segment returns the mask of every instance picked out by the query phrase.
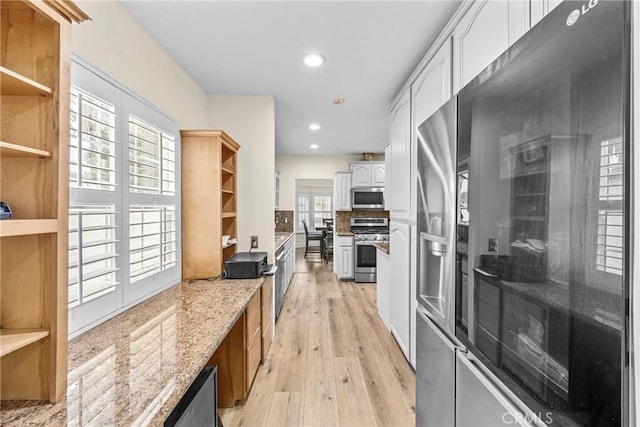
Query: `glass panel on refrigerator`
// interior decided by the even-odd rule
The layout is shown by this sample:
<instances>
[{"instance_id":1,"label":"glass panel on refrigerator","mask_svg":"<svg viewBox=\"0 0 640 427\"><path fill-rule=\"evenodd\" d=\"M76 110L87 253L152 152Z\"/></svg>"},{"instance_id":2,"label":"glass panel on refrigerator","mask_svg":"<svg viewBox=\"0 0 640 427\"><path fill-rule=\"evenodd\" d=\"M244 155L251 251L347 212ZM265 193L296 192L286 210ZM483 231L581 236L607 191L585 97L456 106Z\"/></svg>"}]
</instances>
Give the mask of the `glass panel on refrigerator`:
<instances>
[{"instance_id":1,"label":"glass panel on refrigerator","mask_svg":"<svg viewBox=\"0 0 640 427\"><path fill-rule=\"evenodd\" d=\"M628 3L618 2L564 2L459 93L458 220L457 335L484 364L547 424L567 426L620 425L623 420L622 395L624 350L626 226L625 198L628 169L625 160L628 143L625 133L628 70L625 65ZM463 305L467 318L463 327Z\"/></svg>"}]
</instances>

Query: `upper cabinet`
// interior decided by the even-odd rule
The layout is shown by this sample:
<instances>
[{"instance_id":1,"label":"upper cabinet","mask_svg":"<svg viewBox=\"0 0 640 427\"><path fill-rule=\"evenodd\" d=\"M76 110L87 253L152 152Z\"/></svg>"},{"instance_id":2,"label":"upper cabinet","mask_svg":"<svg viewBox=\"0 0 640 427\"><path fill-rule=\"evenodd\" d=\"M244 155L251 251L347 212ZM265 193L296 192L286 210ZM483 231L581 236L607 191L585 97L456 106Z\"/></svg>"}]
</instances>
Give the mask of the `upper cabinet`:
<instances>
[{"instance_id":1,"label":"upper cabinet","mask_svg":"<svg viewBox=\"0 0 640 427\"><path fill-rule=\"evenodd\" d=\"M411 185L410 210L410 220L416 220L417 194L416 188L417 154L417 127L421 124L446 102L450 99L452 94L451 81L452 48L451 37L448 37L436 52L422 71L411 85L411 110L412 114L411 145L410 181Z\"/></svg>"},{"instance_id":2,"label":"upper cabinet","mask_svg":"<svg viewBox=\"0 0 640 427\"><path fill-rule=\"evenodd\" d=\"M391 181L391 164L392 160L391 149L391 144L389 143L384 147L385 159L385 189L391 189L390 179ZM384 210L391 210L391 203L389 197L384 197Z\"/></svg>"},{"instance_id":3,"label":"upper cabinet","mask_svg":"<svg viewBox=\"0 0 640 427\"><path fill-rule=\"evenodd\" d=\"M364 162L354 162L350 165L352 176L352 187L381 187L385 186L385 167L384 162L373 162L368 161Z\"/></svg>"},{"instance_id":4,"label":"upper cabinet","mask_svg":"<svg viewBox=\"0 0 640 427\"><path fill-rule=\"evenodd\" d=\"M334 189L334 202L335 210L338 211L351 210L351 184L352 176L351 172L336 172L335 176Z\"/></svg>"},{"instance_id":5,"label":"upper cabinet","mask_svg":"<svg viewBox=\"0 0 640 427\"><path fill-rule=\"evenodd\" d=\"M530 28L529 6L529 0L508 0L504 1L486 0L478 0L469 8L453 30L453 91L457 92L474 78Z\"/></svg>"},{"instance_id":6,"label":"upper cabinet","mask_svg":"<svg viewBox=\"0 0 640 427\"><path fill-rule=\"evenodd\" d=\"M531 17L530 15L531 23L531 28L535 25L544 17L557 6L561 3L561 0L530 0L530 7Z\"/></svg>"},{"instance_id":7,"label":"upper cabinet","mask_svg":"<svg viewBox=\"0 0 640 427\"><path fill-rule=\"evenodd\" d=\"M410 93L407 91L399 100L391 112L390 121L391 159L392 163L391 170L390 188L386 191L387 199L390 199L390 205L391 217L399 219L408 220L410 203L410 117Z\"/></svg>"}]
</instances>

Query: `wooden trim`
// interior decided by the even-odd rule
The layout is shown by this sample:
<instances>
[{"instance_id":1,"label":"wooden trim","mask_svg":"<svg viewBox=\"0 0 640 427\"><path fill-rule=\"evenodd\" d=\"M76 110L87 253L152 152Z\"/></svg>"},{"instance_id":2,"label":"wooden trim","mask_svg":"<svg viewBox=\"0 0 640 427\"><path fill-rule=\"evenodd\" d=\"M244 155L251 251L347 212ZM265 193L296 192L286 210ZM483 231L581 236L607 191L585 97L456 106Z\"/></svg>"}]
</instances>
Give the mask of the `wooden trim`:
<instances>
[{"instance_id":1,"label":"wooden trim","mask_svg":"<svg viewBox=\"0 0 640 427\"><path fill-rule=\"evenodd\" d=\"M87 20L92 20L92 18L84 12L73 2L69 0L46 0L47 3L61 14L71 22L81 23Z\"/></svg>"},{"instance_id":2,"label":"wooden trim","mask_svg":"<svg viewBox=\"0 0 640 427\"><path fill-rule=\"evenodd\" d=\"M0 329L0 357L10 353L49 336L49 330L45 329Z\"/></svg>"}]
</instances>

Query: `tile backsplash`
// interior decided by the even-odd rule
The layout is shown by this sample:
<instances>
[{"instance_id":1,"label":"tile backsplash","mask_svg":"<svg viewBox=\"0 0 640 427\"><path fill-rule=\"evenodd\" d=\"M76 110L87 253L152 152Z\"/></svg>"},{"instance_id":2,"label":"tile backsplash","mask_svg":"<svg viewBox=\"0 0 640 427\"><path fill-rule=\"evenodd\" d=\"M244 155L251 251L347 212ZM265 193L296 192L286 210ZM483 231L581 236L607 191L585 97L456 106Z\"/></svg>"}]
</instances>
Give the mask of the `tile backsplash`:
<instances>
[{"instance_id":1,"label":"tile backsplash","mask_svg":"<svg viewBox=\"0 0 640 427\"><path fill-rule=\"evenodd\" d=\"M293 220L293 216L294 212L291 210L275 210L275 232L293 232L294 223Z\"/></svg>"},{"instance_id":2,"label":"tile backsplash","mask_svg":"<svg viewBox=\"0 0 640 427\"><path fill-rule=\"evenodd\" d=\"M350 222L351 218L389 218L389 211L359 210L354 211L336 211L335 225L335 231L339 233L342 232L349 232L351 227Z\"/></svg>"}]
</instances>

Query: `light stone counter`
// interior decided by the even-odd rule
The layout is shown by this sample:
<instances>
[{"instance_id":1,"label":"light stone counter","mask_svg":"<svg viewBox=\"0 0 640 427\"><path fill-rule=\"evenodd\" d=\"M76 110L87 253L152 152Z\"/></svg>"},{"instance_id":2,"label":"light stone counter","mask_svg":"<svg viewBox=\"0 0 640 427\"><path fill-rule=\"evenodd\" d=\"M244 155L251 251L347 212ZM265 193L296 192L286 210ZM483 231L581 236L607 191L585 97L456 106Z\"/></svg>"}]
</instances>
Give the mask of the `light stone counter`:
<instances>
[{"instance_id":1,"label":"light stone counter","mask_svg":"<svg viewBox=\"0 0 640 427\"><path fill-rule=\"evenodd\" d=\"M75 425L122 426L161 425L240 316L251 298L261 288L264 278L249 280L230 280L183 282L149 299L83 334L69 342L68 371L68 389L66 398L55 404L30 401L2 402L0 424L4 426L60 426Z\"/></svg>"}]
</instances>

